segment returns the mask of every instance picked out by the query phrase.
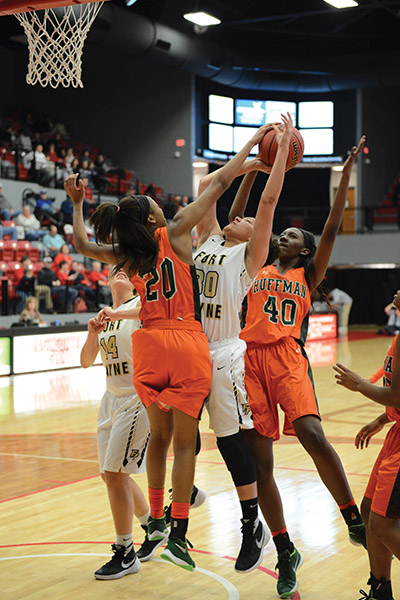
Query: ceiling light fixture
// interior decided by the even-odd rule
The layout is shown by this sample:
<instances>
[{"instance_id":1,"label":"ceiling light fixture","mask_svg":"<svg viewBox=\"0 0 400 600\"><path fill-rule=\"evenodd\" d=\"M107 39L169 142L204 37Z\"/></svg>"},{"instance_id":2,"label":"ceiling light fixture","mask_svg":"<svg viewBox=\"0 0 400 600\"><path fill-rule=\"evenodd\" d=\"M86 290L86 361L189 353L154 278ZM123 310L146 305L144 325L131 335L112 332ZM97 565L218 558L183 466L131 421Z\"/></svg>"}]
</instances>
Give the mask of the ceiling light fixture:
<instances>
[{"instance_id":1,"label":"ceiling light fixture","mask_svg":"<svg viewBox=\"0 0 400 600\"><path fill-rule=\"evenodd\" d=\"M183 15L185 19L197 25L204 26L208 26L221 24L220 20L206 13L202 12L197 12L195 13L187 13Z\"/></svg>"},{"instance_id":2,"label":"ceiling light fixture","mask_svg":"<svg viewBox=\"0 0 400 600\"><path fill-rule=\"evenodd\" d=\"M324 1L338 9L339 9L358 6L358 2L356 2L353 0L326 0Z\"/></svg>"},{"instance_id":3,"label":"ceiling light fixture","mask_svg":"<svg viewBox=\"0 0 400 600\"><path fill-rule=\"evenodd\" d=\"M126 5L127 7L131 6L136 3L137 0L125 0Z\"/></svg>"}]
</instances>

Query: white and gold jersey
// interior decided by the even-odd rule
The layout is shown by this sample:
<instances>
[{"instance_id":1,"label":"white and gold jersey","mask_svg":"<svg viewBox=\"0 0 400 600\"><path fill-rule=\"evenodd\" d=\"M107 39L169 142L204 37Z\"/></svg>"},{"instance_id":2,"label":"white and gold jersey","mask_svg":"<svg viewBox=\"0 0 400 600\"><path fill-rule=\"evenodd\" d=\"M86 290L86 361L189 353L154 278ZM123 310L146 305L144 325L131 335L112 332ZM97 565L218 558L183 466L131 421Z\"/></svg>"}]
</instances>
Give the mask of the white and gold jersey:
<instances>
[{"instance_id":1,"label":"white and gold jersey","mask_svg":"<svg viewBox=\"0 0 400 600\"><path fill-rule=\"evenodd\" d=\"M240 331L240 314L242 302L253 282L247 272L245 264L245 256L246 244L242 243L232 247L225 247L223 237L216 235L209 238L194 254L194 258L199 284L201 308L201 320L204 332L210 342L237 337Z\"/></svg>"},{"instance_id":2,"label":"white and gold jersey","mask_svg":"<svg viewBox=\"0 0 400 600\"><path fill-rule=\"evenodd\" d=\"M99 335L99 342L102 362L106 369L107 381L107 390L115 396L124 396L135 393L133 382L132 353L132 336L133 332L141 327L141 320L133 319L122 319L112 322L108 322L103 330ZM127 310L135 308L140 300L139 295L121 305L115 310Z\"/></svg>"}]
</instances>

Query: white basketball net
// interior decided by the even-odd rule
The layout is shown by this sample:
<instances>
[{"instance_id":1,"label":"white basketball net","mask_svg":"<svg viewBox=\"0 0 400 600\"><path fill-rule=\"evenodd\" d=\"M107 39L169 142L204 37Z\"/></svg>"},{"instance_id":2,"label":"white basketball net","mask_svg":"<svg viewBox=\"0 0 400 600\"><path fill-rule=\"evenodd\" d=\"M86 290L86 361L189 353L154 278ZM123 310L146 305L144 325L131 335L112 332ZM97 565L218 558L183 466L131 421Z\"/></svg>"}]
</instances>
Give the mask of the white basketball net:
<instances>
[{"instance_id":1,"label":"white basketball net","mask_svg":"<svg viewBox=\"0 0 400 600\"><path fill-rule=\"evenodd\" d=\"M60 18L51 7L39 12L32 11L15 15L23 27L28 40L29 54L28 72L26 78L27 83L33 85L39 83L44 87L49 85L55 89L60 83L65 87L84 87L81 79L83 46L91 26L104 2L93 3L62 7L63 14Z\"/></svg>"}]
</instances>

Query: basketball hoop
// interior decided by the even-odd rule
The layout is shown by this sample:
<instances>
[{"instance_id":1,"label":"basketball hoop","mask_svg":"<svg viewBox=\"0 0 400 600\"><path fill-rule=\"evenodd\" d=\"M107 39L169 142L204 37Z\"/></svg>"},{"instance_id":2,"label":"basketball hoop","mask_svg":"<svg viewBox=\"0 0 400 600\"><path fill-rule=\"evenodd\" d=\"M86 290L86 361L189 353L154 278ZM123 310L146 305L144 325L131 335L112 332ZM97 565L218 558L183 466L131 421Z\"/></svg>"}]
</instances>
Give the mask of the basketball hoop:
<instances>
[{"instance_id":1,"label":"basketball hoop","mask_svg":"<svg viewBox=\"0 0 400 600\"><path fill-rule=\"evenodd\" d=\"M58 9L49 7L39 12L32 10L15 14L24 30L28 41L29 55L28 72L26 78L27 83L33 85L38 83L44 87L49 85L53 88L57 88L60 84L66 87L84 87L81 79L82 69L82 58L83 48L87 35L94 20L103 5L103 1L86 0L90 3L66 6ZM53 5L57 4L53 0Z\"/></svg>"}]
</instances>

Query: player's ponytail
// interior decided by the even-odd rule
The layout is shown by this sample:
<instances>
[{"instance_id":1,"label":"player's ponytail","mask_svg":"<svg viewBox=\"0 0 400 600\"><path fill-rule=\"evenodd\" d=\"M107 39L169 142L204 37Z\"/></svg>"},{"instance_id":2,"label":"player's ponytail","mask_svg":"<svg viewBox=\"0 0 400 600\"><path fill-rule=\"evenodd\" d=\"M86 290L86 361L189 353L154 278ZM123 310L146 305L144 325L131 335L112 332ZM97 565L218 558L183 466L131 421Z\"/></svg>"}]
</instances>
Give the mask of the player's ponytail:
<instances>
[{"instance_id":1,"label":"player's ponytail","mask_svg":"<svg viewBox=\"0 0 400 600\"><path fill-rule=\"evenodd\" d=\"M95 239L98 244L112 244L114 252L121 260L114 267L113 272L117 272L120 268L126 268L130 277L137 272L140 276L148 273L156 265L158 254L158 245L147 225L147 218L150 211L147 197L142 196L130 196L122 199L118 205L110 203L101 204L94 212L90 218L90 222L94 230Z\"/></svg>"}]
</instances>

